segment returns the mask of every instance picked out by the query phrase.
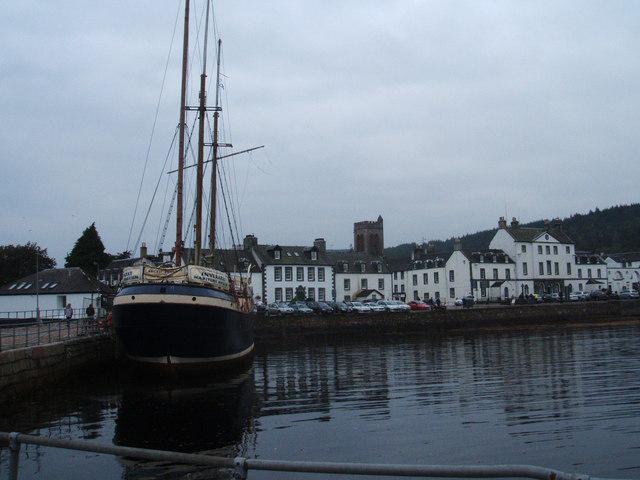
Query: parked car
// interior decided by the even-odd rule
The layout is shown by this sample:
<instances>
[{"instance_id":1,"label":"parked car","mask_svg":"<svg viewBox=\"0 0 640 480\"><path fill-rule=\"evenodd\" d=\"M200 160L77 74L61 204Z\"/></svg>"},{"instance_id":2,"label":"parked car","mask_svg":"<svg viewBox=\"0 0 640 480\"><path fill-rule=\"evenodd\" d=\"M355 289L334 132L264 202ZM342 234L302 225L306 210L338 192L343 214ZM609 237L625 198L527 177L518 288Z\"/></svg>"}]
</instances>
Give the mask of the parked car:
<instances>
[{"instance_id":1,"label":"parked car","mask_svg":"<svg viewBox=\"0 0 640 480\"><path fill-rule=\"evenodd\" d=\"M350 302L347 302L344 301L340 302L336 302L339 308L341 313L344 313L351 312L353 309L350 304Z\"/></svg>"},{"instance_id":2,"label":"parked car","mask_svg":"<svg viewBox=\"0 0 640 480\"><path fill-rule=\"evenodd\" d=\"M583 291L578 291L574 294L577 295L580 301L583 301L588 299L589 295L587 292Z\"/></svg>"},{"instance_id":3,"label":"parked car","mask_svg":"<svg viewBox=\"0 0 640 480\"><path fill-rule=\"evenodd\" d=\"M373 312L383 312L387 311L385 306L378 303L378 301L374 301L372 302L368 302L367 305Z\"/></svg>"},{"instance_id":4,"label":"parked car","mask_svg":"<svg viewBox=\"0 0 640 480\"><path fill-rule=\"evenodd\" d=\"M404 312L411 310L411 307L407 304L403 302L395 300L391 301L396 304L399 311L406 311Z\"/></svg>"},{"instance_id":5,"label":"parked car","mask_svg":"<svg viewBox=\"0 0 640 480\"><path fill-rule=\"evenodd\" d=\"M600 290L593 290L589 295L588 299L594 301L604 300L608 300L608 296L604 291Z\"/></svg>"},{"instance_id":6,"label":"parked car","mask_svg":"<svg viewBox=\"0 0 640 480\"><path fill-rule=\"evenodd\" d=\"M290 307L290 306L283 302L273 302L266 307L265 315L270 316L277 316L290 314L294 313L294 309Z\"/></svg>"},{"instance_id":7,"label":"parked car","mask_svg":"<svg viewBox=\"0 0 640 480\"><path fill-rule=\"evenodd\" d=\"M570 302L574 302L584 300L584 298L580 295L578 294L581 292L571 292L568 298Z\"/></svg>"},{"instance_id":8,"label":"parked car","mask_svg":"<svg viewBox=\"0 0 640 480\"><path fill-rule=\"evenodd\" d=\"M342 302L330 301L325 301L326 304L331 307L334 313L343 313L347 311L346 306L342 305Z\"/></svg>"},{"instance_id":9,"label":"parked car","mask_svg":"<svg viewBox=\"0 0 640 480\"><path fill-rule=\"evenodd\" d=\"M295 302L289 303L290 307L294 309L295 313L300 314L309 314L313 313L313 310L307 306L304 302L298 301L299 302Z\"/></svg>"},{"instance_id":10,"label":"parked car","mask_svg":"<svg viewBox=\"0 0 640 480\"><path fill-rule=\"evenodd\" d=\"M386 312L397 312L401 311L401 310L400 306L393 301L389 300L378 300L377 304L382 306Z\"/></svg>"},{"instance_id":11,"label":"parked car","mask_svg":"<svg viewBox=\"0 0 640 480\"><path fill-rule=\"evenodd\" d=\"M542 301L546 303L558 302L560 301L560 297L559 293L544 293L542 296Z\"/></svg>"},{"instance_id":12,"label":"parked car","mask_svg":"<svg viewBox=\"0 0 640 480\"><path fill-rule=\"evenodd\" d=\"M640 294L637 291L633 290L628 290L620 292L619 297L621 299L636 299L640 298Z\"/></svg>"},{"instance_id":13,"label":"parked car","mask_svg":"<svg viewBox=\"0 0 640 480\"><path fill-rule=\"evenodd\" d=\"M412 310L420 311L431 310L430 309L429 305L422 301L416 300L418 301L414 300L408 303L408 305L411 311Z\"/></svg>"},{"instance_id":14,"label":"parked car","mask_svg":"<svg viewBox=\"0 0 640 480\"><path fill-rule=\"evenodd\" d=\"M369 305L359 302L351 302L353 309L356 313L370 313L373 311L372 310Z\"/></svg>"},{"instance_id":15,"label":"parked car","mask_svg":"<svg viewBox=\"0 0 640 480\"><path fill-rule=\"evenodd\" d=\"M466 295L466 296L456 299L454 303L457 306L462 306L466 308L468 308L472 307L475 303L475 297L472 295Z\"/></svg>"},{"instance_id":16,"label":"parked car","mask_svg":"<svg viewBox=\"0 0 640 480\"><path fill-rule=\"evenodd\" d=\"M333 313L333 309L324 302L308 301L307 300L306 304L308 308L312 309L315 313L324 315L328 315Z\"/></svg>"}]
</instances>

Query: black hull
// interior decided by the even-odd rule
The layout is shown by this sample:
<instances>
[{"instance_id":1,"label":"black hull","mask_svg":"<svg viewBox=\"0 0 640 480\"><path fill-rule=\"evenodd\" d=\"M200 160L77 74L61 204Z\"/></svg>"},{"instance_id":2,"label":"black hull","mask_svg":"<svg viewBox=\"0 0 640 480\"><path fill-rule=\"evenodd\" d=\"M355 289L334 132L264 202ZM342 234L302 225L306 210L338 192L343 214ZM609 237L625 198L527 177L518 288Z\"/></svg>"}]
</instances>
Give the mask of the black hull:
<instances>
[{"instance_id":1,"label":"black hull","mask_svg":"<svg viewBox=\"0 0 640 480\"><path fill-rule=\"evenodd\" d=\"M134 361L149 365L182 367L227 366L245 362L253 356L254 343L253 334L254 316L238 310L233 303L233 298L227 293L203 287L179 284L143 284L124 287L115 298L113 310L113 320L116 333L127 356Z\"/></svg>"}]
</instances>

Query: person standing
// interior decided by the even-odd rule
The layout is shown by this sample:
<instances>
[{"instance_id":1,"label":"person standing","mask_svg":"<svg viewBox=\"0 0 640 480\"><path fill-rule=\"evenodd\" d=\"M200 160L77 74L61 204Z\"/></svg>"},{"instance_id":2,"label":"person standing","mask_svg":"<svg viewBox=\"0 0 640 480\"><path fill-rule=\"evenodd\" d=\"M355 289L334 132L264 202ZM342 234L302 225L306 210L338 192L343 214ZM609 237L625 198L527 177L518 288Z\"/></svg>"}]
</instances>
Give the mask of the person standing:
<instances>
[{"instance_id":1,"label":"person standing","mask_svg":"<svg viewBox=\"0 0 640 480\"><path fill-rule=\"evenodd\" d=\"M92 303L90 303L85 312L86 314L86 318L83 322L83 326L82 333L85 334L92 328L94 316L95 314L95 310Z\"/></svg>"},{"instance_id":2,"label":"person standing","mask_svg":"<svg viewBox=\"0 0 640 480\"><path fill-rule=\"evenodd\" d=\"M64 313L66 322L68 336L70 336L70 326L71 320L73 317L73 309L70 303L68 303L64 309Z\"/></svg>"}]
</instances>

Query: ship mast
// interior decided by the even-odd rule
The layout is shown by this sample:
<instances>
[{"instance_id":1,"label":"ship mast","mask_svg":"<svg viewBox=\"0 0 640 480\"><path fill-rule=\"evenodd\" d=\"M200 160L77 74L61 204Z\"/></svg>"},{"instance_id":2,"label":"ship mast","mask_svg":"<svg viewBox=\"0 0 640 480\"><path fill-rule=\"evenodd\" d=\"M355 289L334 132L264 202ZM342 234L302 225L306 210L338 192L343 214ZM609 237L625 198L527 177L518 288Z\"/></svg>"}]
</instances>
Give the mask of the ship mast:
<instances>
[{"instance_id":1,"label":"ship mast","mask_svg":"<svg viewBox=\"0 0 640 480\"><path fill-rule=\"evenodd\" d=\"M186 93L188 54L189 26L189 12L190 0L185 0L185 13L184 24L183 47L181 89L181 93L179 121L179 147L178 168L177 191L176 239L175 244L175 262L176 266L181 266L183 241L182 242L183 219L183 184L185 128L186 124L185 118L186 110Z\"/></svg>"},{"instance_id":2,"label":"ship mast","mask_svg":"<svg viewBox=\"0 0 640 480\"><path fill-rule=\"evenodd\" d=\"M203 52L203 64L202 73L200 77L199 112L199 128L196 185L196 204L195 237L194 246L195 254L195 264L199 265L201 260L202 238L202 211L203 189L204 140L204 133L206 110L206 71L207 51L210 2L207 0L205 23L204 43Z\"/></svg>"},{"instance_id":3,"label":"ship mast","mask_svg":"<svg viewBox=\"0 0 640 480\"><path fill-rule=\"evenodd\" d=\"M219 102L220 72L221 40L218 38L216 83L214 116L213 129L213 154L211 174L210 222L209 242L210 250L210 254L213 260L215 245L216 207L217 209L217 177L218 145L219 127L218 129L219 116L221 109Z\"/></svg>"}]
</instances>

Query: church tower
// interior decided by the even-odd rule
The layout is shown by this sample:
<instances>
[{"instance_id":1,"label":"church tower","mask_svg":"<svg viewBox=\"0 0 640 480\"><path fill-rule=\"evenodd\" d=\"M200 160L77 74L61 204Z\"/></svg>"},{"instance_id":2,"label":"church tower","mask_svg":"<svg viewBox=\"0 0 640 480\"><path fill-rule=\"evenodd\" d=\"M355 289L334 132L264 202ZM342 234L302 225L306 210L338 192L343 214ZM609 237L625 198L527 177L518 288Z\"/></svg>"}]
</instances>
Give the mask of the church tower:
<instances>
[{"instance_id":1,"label":"church tower","mask_svg":"<svg viewBox=\"0 0 640 480\"><path fill-rule=\"evenodd\" d=\"M378 256L382 256L384 251L383 219L380 215L376 221L363 221L354 223L354 250L357 252L363 252Z\"/></svg>"}]
</instances>

